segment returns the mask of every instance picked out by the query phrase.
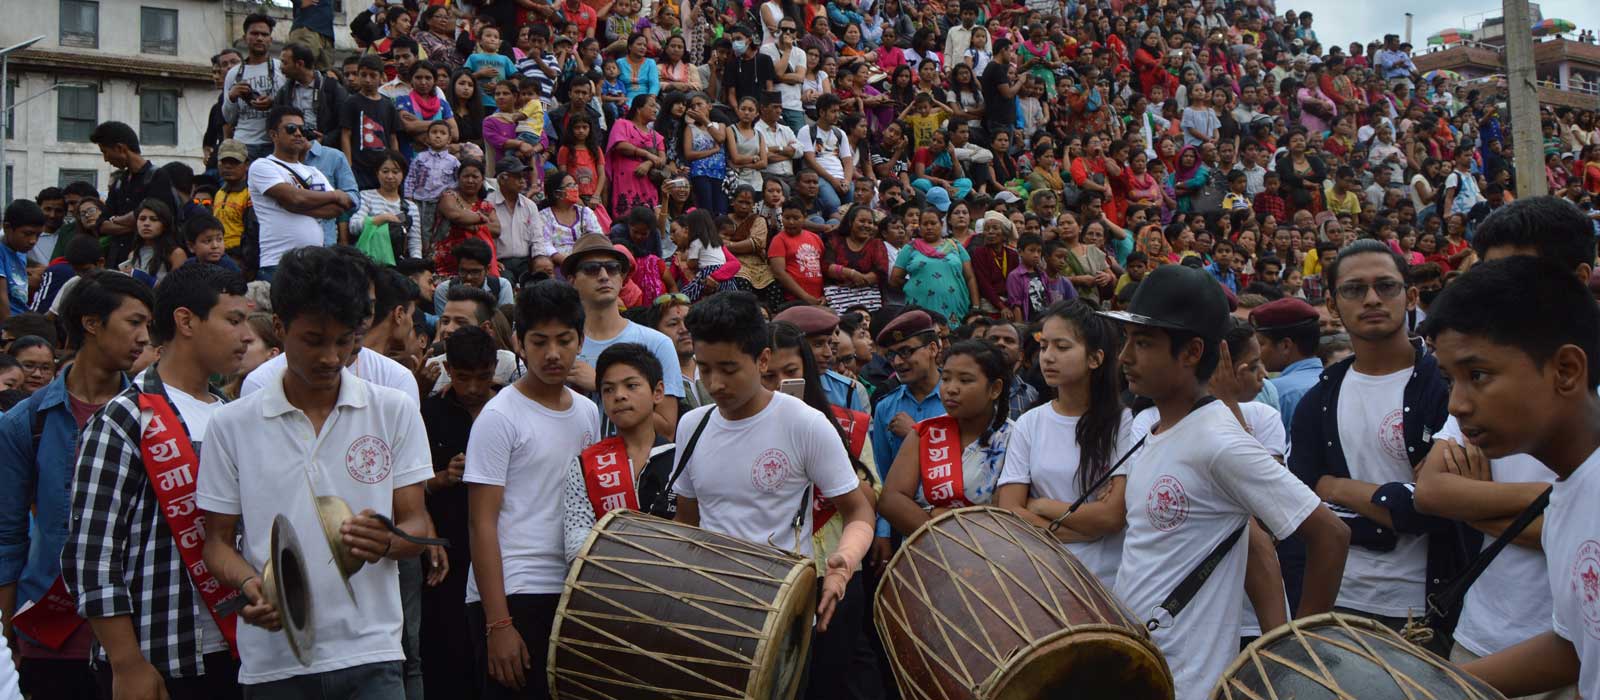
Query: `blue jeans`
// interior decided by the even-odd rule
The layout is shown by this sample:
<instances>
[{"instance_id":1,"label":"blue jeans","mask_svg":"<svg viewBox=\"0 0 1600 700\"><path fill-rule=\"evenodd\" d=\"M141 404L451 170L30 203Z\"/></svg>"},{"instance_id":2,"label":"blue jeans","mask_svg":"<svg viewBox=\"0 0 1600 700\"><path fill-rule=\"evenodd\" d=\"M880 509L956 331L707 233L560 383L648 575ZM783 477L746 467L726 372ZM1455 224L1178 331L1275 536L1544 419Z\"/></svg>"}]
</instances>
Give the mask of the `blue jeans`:
<instances>
[{"instance_id":1,"label":"blue jeans","mask_svg":"<svg viewBox=\"0 0 1600 700\"><path fill-rule=\"evenodd\" d=\"M422 617L421 604L423 582L422 559L418 557L398 561L399 582L403 613L402 645L407 659L403 662L402 673L406 700L423 700L424 694L422 670L420 630Z\"/></svg>"},{"instance_id":2,"label":"blue jeans","mask_svg":"<svg viewBox=\"0 0 1600 700\"><path fill-rule=\"evenodd\" d=\"M781 122L789 127L798 136L799 131L809 122L804 111L798 110L783 109Z\"/></svg>"},{"instance_id":3,"label":"blue jeans","mask_svg":"<svg viewBox=\"0 0 1600 700\"><path fill-rule=\"evenodd\" d=\"M836 192L831 183L825 178L819 177L819 192L818 201L826 218L832 219L838 210L852 199L853 183L846 181L846 190L842 193Z\"/></svg>"},{"instance_id":4,"label":"blue jeans","mask_svg":"<svg viewBox=\"0 0 1600 700\"><path fill-rule=\"evenodd\" d=\"M321 673L298 676L278 681L243 686L243 697L248 700L402 700L405 694L401 661L390 661L363 665Z\"/></svg>"}]
</instances>

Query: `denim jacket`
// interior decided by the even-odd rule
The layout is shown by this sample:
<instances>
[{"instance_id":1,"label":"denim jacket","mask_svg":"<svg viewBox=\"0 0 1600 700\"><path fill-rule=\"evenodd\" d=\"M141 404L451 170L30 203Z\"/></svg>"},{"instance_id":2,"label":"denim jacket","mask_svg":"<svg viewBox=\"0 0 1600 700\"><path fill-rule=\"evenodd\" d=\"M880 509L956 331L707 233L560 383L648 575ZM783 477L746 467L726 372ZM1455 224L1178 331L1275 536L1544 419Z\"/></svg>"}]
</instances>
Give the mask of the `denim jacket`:
<instances>
[{"instance_id":1,"label":"denim jacket","mask_svg":"<svg viewBox=\"0 0 1600 700\"><path fill-rule=\"evenodd\" d=\"M1379 485L1370 502L1389 511L1394 528L1388 528L1364 516L1342 518L1351 530L1351 545L1381 552L1394 549L1399 534L1427 535L1428 547L1425 588L1430 599L1452 581L1480 549L1483 536L1463 523L1419 513L1413 505L1414 483L1397 482ZM1352 357L1325 369L1316 385L1303 396L1294 417L1291 433L1292 444L1288 465L1291 471L1312 489L1323 475L1349 479L1350 472L1340 439L1338 425L1338 401L1342 383L1353 362ZM1419 347L1403 395L1402 431L1409 461L1414 469L1424 459L1432 445L1434 432L1440 429L1447 418L1447 404L1450 387L1435 358ZM1445 623L1453 630L1456 613Z\"/></svg>"},{"instance_id":2,"label":"denim jacket","mask_svg":"<svg viewBox=\"0 0 1600 700\"><path fill-rule=\"evenodd\" d=\"M70 368L0 418L0 483L6 486L0 489L0 585L16 584L16 606L41 598L60 574L60 556L68 536L75 457L80 432L70 408L65 381ZM130 383L125 375L121 383L124 390ZM32 528L29 521L30 509L35 511ZM34 446L36 427L39 433L37 451Z\"/></svg>"}]
</instances>

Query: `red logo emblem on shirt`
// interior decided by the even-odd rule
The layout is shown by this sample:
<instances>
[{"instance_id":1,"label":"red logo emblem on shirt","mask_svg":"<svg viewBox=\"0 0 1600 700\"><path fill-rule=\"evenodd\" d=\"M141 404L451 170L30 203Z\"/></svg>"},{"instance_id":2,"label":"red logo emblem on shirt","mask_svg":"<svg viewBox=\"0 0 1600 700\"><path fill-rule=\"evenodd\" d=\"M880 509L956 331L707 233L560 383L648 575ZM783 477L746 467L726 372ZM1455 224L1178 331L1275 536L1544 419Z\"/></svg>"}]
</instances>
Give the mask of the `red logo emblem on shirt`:
<instances>
[{"instance_id":1,"label":"red logo emblem on shirt","mask_svg":"<svg viewBox=\"0 0 1600 700\"><path fill-rule=\"evenodd\" d=\"M348 473L354 479L365 484L376 484L387 478L392 470L392 454L388 445L382 439L369 435L358 439L351 444L347 451L345 459Z\"/></svg>"},{"instance_id":2,"label":"red logo emblem on shirt","mask_svg":"<svg viewBox=\"0 0 1600 700\"><path fill-rule=\"evenodd\" d=\"M1147 494L1146 509L1148 518L1157 529L1164 532L1173 530L1186 521L1189 508L1187 497L1183 486L1179 480L1171 476L1161 476L1152 486Z\"/></svg>"},{"instance_id":3,"label":"red logo emblem on shirt","mask_svg":"<svg viewBox=\"0 0 1600 700\"><path fill-rule=\"evenodd\" d=\"M776 493L782 486L788 478L790 469L790 461L785 453L777 449L767 449L756 460L751 473L752 484L754 488L763 493Z\"/></svg>"},{"instance_id":4,"label":"red logo emblem on shirt","mask_svg":"<svg viewBox=\"0 0 1600 700\"><path fill-rule=\"evenodd\" d=\"M1589 540L1581 544L1576 551L1576 561L1572 569L1571 584L1572 590L1586 624L1586 630L1591 637L1600 639L1600 542Z\"/></svg>"},{"instance_id":5,"label":"red logo emblem on shirt","mask_svg":"<svg viewBox=\"0 0 1600 700\"><path fill-rule=\"evenodd\" d=\"M1395 409L1383 417L1379 424L1379 432L1378 439L1379 443L1386 454L1397 461L1408 462L1403 423L1403 410Z\"/></svg>"}]
</instances>

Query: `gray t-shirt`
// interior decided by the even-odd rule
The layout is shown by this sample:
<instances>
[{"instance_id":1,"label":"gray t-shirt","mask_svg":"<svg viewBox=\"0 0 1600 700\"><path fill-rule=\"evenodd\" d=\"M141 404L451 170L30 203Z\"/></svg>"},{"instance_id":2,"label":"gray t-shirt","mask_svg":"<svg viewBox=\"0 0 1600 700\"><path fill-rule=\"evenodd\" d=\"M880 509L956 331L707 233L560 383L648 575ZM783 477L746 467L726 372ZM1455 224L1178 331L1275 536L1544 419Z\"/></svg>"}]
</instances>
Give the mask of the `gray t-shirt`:
<instances>
[{"instance_id":1,"label":"gray t-shirt","mask_svg":"<svg viewBox=\"0 0 1600 700\"><path fill-rule=\"evenodd\" d=\"M272 97L288 81L281 71L280 62L274 58L259 64L243 64L228 71L224 79L223 92L224 98L230 93L236 83L242 80L251 86L258 95ZM223 117L230 123L235 124L234 138L248 145L267 143L266 121L267 111L255 109L250 103L250 97L235 100L223 99ZM311 118L308 114L308 125Z\"/></svg>"}]
</instances>

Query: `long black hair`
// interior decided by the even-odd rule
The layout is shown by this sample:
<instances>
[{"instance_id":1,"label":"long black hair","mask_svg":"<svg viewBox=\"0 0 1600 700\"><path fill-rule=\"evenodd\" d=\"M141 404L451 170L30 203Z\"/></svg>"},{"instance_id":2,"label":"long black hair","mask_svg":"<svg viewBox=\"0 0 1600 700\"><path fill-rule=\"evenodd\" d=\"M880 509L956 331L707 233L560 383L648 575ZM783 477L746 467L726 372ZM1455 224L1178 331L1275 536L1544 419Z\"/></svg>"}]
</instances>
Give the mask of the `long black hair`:
<instances>
[{"instance_id":1,"label":"long black hair","mask_svg":"<svg viewBox=\"0 0 1600 700\"><path fill-rule=\"evenodd\" d=\"M840 437L854 467L862 471L864 467L852 452L849 436L839 424L833 412L832 407L822 388L820 370L805 334L795 324L785 321L776 321L769 324L771 350L794 350L801 360L803 376L805 383L802 399L805 403L823 414L830 425Z\"/></svg>"},{"instance_id":2,"label":"long black hair","mask_svg":"<svg viewBox=\"0 0 1600 700\"><path fill-rule=\"evenodd\" d=\"M944 363L954 356L966 356L972 359L989 381L1001 381L1001 395L992 402L990 422L979 439L980 446L988 447L991 436L1004 426L1009 417L1009 393L1013 379L1010 365L1003 351L990 341L982 339L970 339L956 342L945 352Z\"/></svg>"},{"instance_id":3,"label":"long black hair","mask_svg":"<svg viewBox=\"0 0 1600 700\"><path fill-rule=\"evenodd\" d=\"M1088 353L1100 352L1104 355L1101 364L1090 371L1088 409L1077 422L1075 436L1080 452L1076 481L1080 492L1086 492L1110 470L1117 456L1113 454L1120 431L1123 409L1119 393L1117 356L1121 339L1120 330L1113 322L1095 313L1094 309L1080 300L1074 299L1055 303L1040 316L1036 326L1041 329L1048 319L1059 319L1071 325Z\"/></svg>"}]
</instances>

